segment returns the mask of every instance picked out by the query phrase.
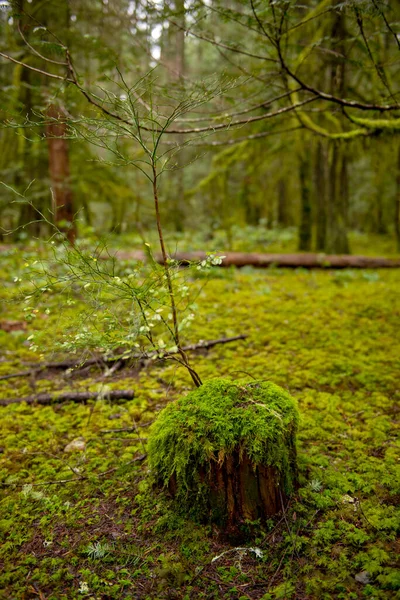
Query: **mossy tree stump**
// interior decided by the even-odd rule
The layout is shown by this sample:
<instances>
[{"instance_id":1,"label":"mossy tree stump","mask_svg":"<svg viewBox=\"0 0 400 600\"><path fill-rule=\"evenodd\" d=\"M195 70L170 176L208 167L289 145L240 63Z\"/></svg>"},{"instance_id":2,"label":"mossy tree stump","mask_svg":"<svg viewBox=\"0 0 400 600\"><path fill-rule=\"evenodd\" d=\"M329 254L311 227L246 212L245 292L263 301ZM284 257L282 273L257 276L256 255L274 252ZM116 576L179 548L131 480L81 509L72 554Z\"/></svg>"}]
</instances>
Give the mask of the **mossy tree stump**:
<instances>
[{"instance_id":1,"label":"mossy tree stump","mask_svg":"<svg viewBox=\"0 0 400 600\"><path fill-rule=\"evenodd\" d=\"M158 483L168 488L181 507L189 513L204 521L211 521L230 530L239 530L242 523L259 519L263 520L280 512L295 487L297 476L295 439L298 421L298 411L294 399L281 388L269 382L238 383L222 379L215 379L206 383L186 396L170 404L162 411L153 427L149 441L149 461L153 475Z\"/></svg>"}]
</instances>

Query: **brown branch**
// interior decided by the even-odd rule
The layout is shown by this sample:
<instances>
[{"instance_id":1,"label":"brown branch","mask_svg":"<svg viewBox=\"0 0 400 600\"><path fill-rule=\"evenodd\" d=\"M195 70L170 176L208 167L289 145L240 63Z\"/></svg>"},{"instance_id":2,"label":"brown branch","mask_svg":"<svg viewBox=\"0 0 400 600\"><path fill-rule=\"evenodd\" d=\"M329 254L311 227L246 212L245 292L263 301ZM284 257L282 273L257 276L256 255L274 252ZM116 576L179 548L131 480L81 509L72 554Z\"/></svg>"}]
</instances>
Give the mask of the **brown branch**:
<instances>
[{"instance_id":1,"label":"brown branch","mask_svg":"<svg viewBox=\"0 0 400 600\"><path fill-rule=\"evenodd\" d=\"M68 69L70 73L72 79L69 79L78 89L86 99L89 103L93 105L103 112L103 113L112 118L129 126L133 126L135 124L115 113L110 111L102 105L93 99L89 93L79 84L76 72L68 49L66 51L66 57L68 65Z\"/></svg>"},{"instance_id":2,"label":"brown branch","mask_svg":"<svg viewBox=\"0 0 400 600\"><path fill-rule=\"evenodd\" d=\"M60 76L43 70L39 69L27 64L20 61L0 51L0 56L10 61L20 65L28 69L39 73L48 77L72 83L76 83L74 81L64 76Z\"/></svg>"},{"instance_id":3,"label":"brown branch","mask_svg":"<svg viewBox=\"0 0 400 600\"><path fill-rule=\"evenodd\" d=\"M362 110L374 110L382 112L397 110L400 110L400 104L388 105L366 103L353 100L347 100L324 92L307 84L298 77L286 64L282 56L281 63L284 70L296 83L302 87L302 89L310 92L321 99L337 104L344 107L355 108ZM281 57L281 52L279 51Z\"/></svg>"},{"instance_id":4,"label":"brown branch","mask_svg":"<svg viewBox=\"0 0 400 600\"><path fill-rule=\"evenodd\" d=\"M284 107L272 112L242 120L233 121L227 124L213 125L201 128L183 129L168 129L164 132L167 134L193 134L209 132L214 132L222 130L227 130L236 127L256 122L261 121L293 111L318 99L314 96L300 102Z\"/></svg>"},{"instance_id":5,"label":"brown branch","mask_svg":"<svg viewBox=\"0 0 400 600\"><path fill-rule=\"evenodd\" d=\"M375 7L378 11L382 17L384 21L387 28L393 36L397 44L399 51L400 49L400 40L398 36L391 26L386 17L385 13L381 10L376 1L377 0L372 0L373 3Z\"/></svg>"},{"instance_id":6,"label":"brown branch","mask_svg":"<svg viewBox=\"0 0 400 600\"><path fill-rule=\"evenodd\" d=\"M223 141L209 141L190 143L190 147L202 146L213 147L234 145L246 141L250 141L264 138L279 134L292 132L297 130L304 129L304 124L292 127L286 129L282 129L257 133L239 137L235 139L230 139ZM173 142L163 141L162 143L167 145L171 145L176 144Z\"/></svg>"},{"instance_id":7,"label":"brown branch","mask_svg":"<svg viewBox=\"0 0 400 600\"><path fill-rule=\"evenodd\" d=\"M197 38L212 44L212 45L220 47L230 51L236 53L247 56L257 59L275 63L278 61L269 57L250 53L217 41L207 37L194 32L179 25L173 21L168 19L169 22L173 24L180 29L184 31L187 35L191 35Z\"/></svg>"},{"instance_id":8,"label":"brown branch","mask_svg":"<svg viewBox=\"0 0 400 600\"><path fill-rule=\"evenodd\" d=\"M233 127L244 125L274 117L296 109L315 100L315 98L310 98L295 104L281 108L276 111L247 119L239 120L226 124L213 125L200 128L178 129L154 129L141 125L141 129L154 133L177 134L195 134L199 133L212 132L229 129ZM79 84L69 51L67 49L66 53L69 71L72 79L68 79L76 86L90 103L100 109L105 114L129 126L133 126L133 123L117 114L110 111L93 99L87 91ZM272 101L266 101L266 106Z\"/></svg>"},{"instance_id":9,"label":"brown branch","mask_svg":"<svg viewBox=\"0 0 400 600\"><path fill-rule=\"evenodd\" d=\"M227 62L247 76L258 81L269 84L270 80L255 74L253 71L253 73L244 68L243 66L238 64L228 57L227 54L217 47L218 52Z\"/></svg>"},{"instance_id":10,"label":"brown branch","mask_svg":"<svg viewBox=\"0 0 400 600\"><path fill-rule=\"evenodd\" d=\"M145 353L137 353L126 356L119 355L110 357L97 357L80 362L77 360L68 360L56 362L46 362L36 367L16 373L0 376L0 380L5 380L19 377L32 376L49 369L75 369L79 370L91 366L98 364L105 365L113 365L120 362L122 366L133 360L147 360L156 357L160 359L167 358L176 354L176 352L166 352L162 355L156 351ZM195 344L187 345L182 348L185 352L194 351L204 349L209 349L219 344L225 344L244 339L248 336L243 334L235 336L206 341L201 341ZM142 259L145 259L143 254Z\"/></svg>"},{"instance_id":11,"label":"brown branch","mask_svg":"<svg viewBox=\"0 0 400 600\"><path fill-rule=\"evenodd\" d=\"M295 90L291 90L273 98L264 101L258 104L239 111L230 113L226 112L221 112L217 114L208 115L207 117L194 118L192 119L190 118L176 119L176 122L181 123L187 122L191 123L196 122L209 121L212 119L224 118L233 117L245 114L261 108L265 108L269 106L277 101L300 91L301 91L301 87Z\"/></svg>"},{"instance_id":12,"label":"brown branch","mask_svg":"<svg viewBox=\"0 0 400 600\"><path fill-rule=\"evenodd\" d=\"M36 50L28 41L23 34L20 25L20 21L18 21L18 31L22 39L28 48L35 54L43 60L50 63L63 66L68 66L67 62L57 61L49 58L43 55Z\"/></svg>"},{"instance_id":13,"label":"brown branch","mask_svg":"<svg viewBox=\"0 0 400 600\"><path fill-rule=\"evenodd\" d=\"M354 5L354 10L356 17L357 24L365 45L369 57L373 65L378 77L388 92L390 97L394 100L395 99L391 90L388 83L384 69L379 65L376 62L373 55L365 33L363 20L362 15L359 9Z\"/></svg>"},{"instance_id":14,"label":"brown branch","mask_svg":"<svg viewBox=\"0 0 400 600\"><path fill-rule=\"evenodd\" d=\"M11 404L25 402L28 404L50 405L64 402L85 403L89 400L95 400L99 398L99 393L93 392L65 392L58 395L54 394L46 393L20 398L13 398L4 400L0 400L0 406L7 406ZM133 390L112 390L107 392L106 397L111 400L129 400L133 399L135 394Z\"/></svg>"},{"instance_id":15,"label":"brown branch","mask_svg":"<svg viewBox=\"0 0 400 600\"><path fill-rule=\"evenodd\" d=\"M281 45L281 38L279 32L273 42L276 48L282 69L305 91L310 92L321 99L334 103L344 107L355 108L362 110L376 110L382 112L396 110L400 110L400 104L388 105L384 105L361 102L353 100L347 100L322 91L307 84L295 73L288 66L283 56ZM251 0L253 13L261 27L262 25L261 21L258 18L256 11L254 7L253 0ZM270 36L262 26L262 30L269 41L270 41Z\"/></svg>"}]
</instances>

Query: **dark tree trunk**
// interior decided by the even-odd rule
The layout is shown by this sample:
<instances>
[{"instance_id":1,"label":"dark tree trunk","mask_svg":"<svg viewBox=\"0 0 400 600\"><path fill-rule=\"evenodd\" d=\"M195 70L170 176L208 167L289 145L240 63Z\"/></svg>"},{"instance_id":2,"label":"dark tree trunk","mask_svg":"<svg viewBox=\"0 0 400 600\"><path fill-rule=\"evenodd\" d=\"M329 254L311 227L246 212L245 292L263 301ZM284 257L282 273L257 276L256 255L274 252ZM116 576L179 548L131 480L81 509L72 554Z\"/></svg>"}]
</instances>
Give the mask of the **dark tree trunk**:
<instances>
[{"instance_id":1,"label":"dark tree trunk","mask_svg":"<svg viewBox=\"0 0 400 600\"><path fill-rule=\"evenodd\" d=\"M376 205L376 233L384 235L388 233L387 228L385 221L385 214L383 198L384 198L384 190L383 186L378 186L375 199Z\"/></svg>"},{"instance_id":2,"label":"dark tree trunk","mask_svg":"<svg viewBox=\"0 0 400 600\"><path fill-rule=\"evenodd\" d=\"M327 235L325 251L334 254L349 254L349 246L347 233L348 205L348 201L347 197L348 191L347 166L343 145L333 142L331 146L331 152L329 170L327 225Z\"/></svg>"},{"instance_id":3,"label":"dark tree trunk","mask_svg":"<svg viewBox=\"0 0 400 600\"><path fill-rule=\"evenodd\" d=\"M284 178L280 178L277 185L277 223L278 227L285 227L289 225L289 220L287 198L287 189L286 182Z\"/></svg>"},{"instance_id":4,"label":"dark tree trunk","mask_svg":"<svg viewBox=\"0 0 400 600\"><path fill-rule=\"evenodd\" d=\"M329 178L327 194L328 205L327 212L327 231L325 252L338 254L349 254L349 246L347 232L348 210L348 181L347 158L344 144L336 142L331 142L329 152ZM332 30L332 40L336 54L332 61L331 68L331 90L333 94L344 95L346 87L346 64L343 57L346 56L345 40L346 36L345 17L342 12L336 12Z\"/></svg>"},{"instance_id":5,"label":"dark tree trunk","mask_svg":"<svg viewBox=\"0 0 400 600\"><path fill-rule=\"evenodd\" d=\"M185 11L184 0L175 0L174 4L175 12L173 20L177 23L178 27L170 23L169 30L167 54L169 58L168 62L170 66L169 78L172 85L176 86L180 89L184 89L185 61ZM184 169L186 163L184 150L180 149L172 161L175 165L176 170L172 173L169 200L170 209L169 217L173 224L176 231L181 232L184 230L185 220L185 192ZM176 137L177 146L183 146L185 139L181 136Z\"/></svg>"},{"instance_id":6,"label":"dark tree trunk","mask_svg":"<svg viewBox=\"0 0 400 600\"><path fill-rule=\"evenodd\" d=\"M247 174L243 179L243 184L241 193L241 197L239 199L240 203L244 208L244 215L246 224L258 226L261 218L261 208L259 204L256 200L255 194L252 193L251 184L251 177Z\"/></svg>"},{"instance_id":7,"label":"dark tree trunk","mask_svg":"<svg viewBox=\"0 0 400 600\"><path fill-rule=\"evenodd\" d=\"M400 144L398 149L397 166L396 187L395 210L395 231L397 246L397 251L400 252Z\"/></svg>"},{"instance_id":8,"label":"dark tree trunk","mask_svg":"<svg viewBox=\"0 0 400 600\"><path fill-rule=\"evenodd\" d=\"M311 179L310 160L307 146L303 151L303 153L300 158L300 177L301 199L301 214L299 232L299 239L298 246L300 251L311 251L312 235L312 225L311 202Z\"/></svg>"},{"instance_id":9,"label":"dark tree trunk","mask_svg":"<svg viewBox=\"0 0 400 600\"><path fill-rule=\"evenodd\" d=\"M70 175L68 143L65 137L67 128L63 114L61 110L52 104L47 111L47 116L51 119L46 126L46 134L48 146L49 166L49 171L52 188L54 219L55 223L60 230L65 233L70 243L73 243L76 235L76 231L74 221L74 214L72 192L70 181Z\"/></svg>"},{"instance_id":10,"label":"dark tree trunk","mask_svg":"<svg viewBox=\"0 0 400 600\"><path fill-rule=\"evenodd\" d=\"M320 141L317 144L315 158L315 182L314 191L315 201L316 247L316 251L325 251L326 245L327 213L327 154L326 144Z\"/></svg>"}]
</instances>

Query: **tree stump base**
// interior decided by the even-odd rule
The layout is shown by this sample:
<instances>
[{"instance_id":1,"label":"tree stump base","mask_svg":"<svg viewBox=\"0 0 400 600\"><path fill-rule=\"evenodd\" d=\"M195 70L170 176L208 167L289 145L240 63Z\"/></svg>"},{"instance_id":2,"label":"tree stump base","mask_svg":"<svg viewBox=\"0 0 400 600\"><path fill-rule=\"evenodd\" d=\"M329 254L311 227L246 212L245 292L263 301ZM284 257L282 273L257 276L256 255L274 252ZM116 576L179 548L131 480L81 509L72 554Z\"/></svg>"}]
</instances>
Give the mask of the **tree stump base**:
<instances>
[{"instance_id":1,"label":"tree stump base","mask_svg":"<svg viewBox=\"0 0 400 600\"><path fill-rule=\"evenodd\" d=\"M239 533L244 523L258 520L263 521L281 511L295 487L297 479L296 448L295 442L298 420L298 410L295 402L286 391L269 382L238 383L222 379L217 379L206 383L183 398L168 405L160 414L152 429L149 441L149 462L156 484L166 487L182 509L188 514L204 522L212 522L232 533Z\"/></svg>"}]
</instances>

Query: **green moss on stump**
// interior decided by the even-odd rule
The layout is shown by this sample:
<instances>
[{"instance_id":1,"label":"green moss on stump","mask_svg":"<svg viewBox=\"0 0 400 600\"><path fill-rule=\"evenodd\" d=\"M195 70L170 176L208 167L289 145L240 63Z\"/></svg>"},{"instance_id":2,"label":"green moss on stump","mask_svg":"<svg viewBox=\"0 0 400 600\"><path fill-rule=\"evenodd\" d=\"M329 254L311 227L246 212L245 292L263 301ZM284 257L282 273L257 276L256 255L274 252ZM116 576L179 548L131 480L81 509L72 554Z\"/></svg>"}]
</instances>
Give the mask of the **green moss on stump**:
<instances>
[{"instance_id":1,"label":"green moss on stump","mask_svg":"<svg viewBox=\"0 0 400 600\"><path fill-rule=\"evenodd\" d=\"M268 517L280 511L285 500L293 491L296 480L296 456L295 439L298 422L298 411L295 401L285 390L269 382L234 382L223 379L215 379L206 383L186 396L168 405L160 414L152 429L148 445L150 467L157 482L167 487L185 510L203 519L215 521L232 527L234 523Z\"/></svg>"}]
</instances>

